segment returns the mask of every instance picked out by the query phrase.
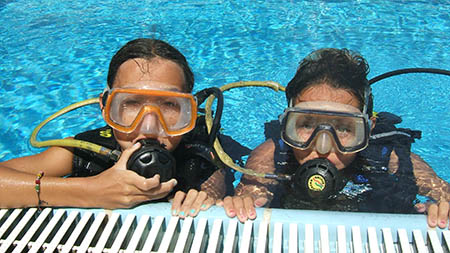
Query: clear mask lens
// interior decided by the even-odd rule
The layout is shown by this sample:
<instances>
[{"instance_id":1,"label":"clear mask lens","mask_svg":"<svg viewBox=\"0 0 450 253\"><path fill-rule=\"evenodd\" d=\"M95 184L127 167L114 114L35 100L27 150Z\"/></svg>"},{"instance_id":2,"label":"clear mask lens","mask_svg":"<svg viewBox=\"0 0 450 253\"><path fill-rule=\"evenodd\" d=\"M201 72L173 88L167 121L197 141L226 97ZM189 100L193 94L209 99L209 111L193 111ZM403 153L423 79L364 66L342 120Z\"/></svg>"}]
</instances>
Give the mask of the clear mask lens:
<instances>
[{"instance_id":1,"label":"clear mask lens","mask_svg":"<svg viewBox=\"0 0 450 253\"><path fill-rule=\"evenodd\" d=\"M282 136L285 142L296 148L303 149L307 149L314 143L319 153L328 153L334 145L341 151L345 153L350 152L355 152L366 146L368 141L368 128L367 117L360 113L348 110L344 111L331 111L297 107L287 108L282 120L283 125Z\"/></svg>"}]
</instances>

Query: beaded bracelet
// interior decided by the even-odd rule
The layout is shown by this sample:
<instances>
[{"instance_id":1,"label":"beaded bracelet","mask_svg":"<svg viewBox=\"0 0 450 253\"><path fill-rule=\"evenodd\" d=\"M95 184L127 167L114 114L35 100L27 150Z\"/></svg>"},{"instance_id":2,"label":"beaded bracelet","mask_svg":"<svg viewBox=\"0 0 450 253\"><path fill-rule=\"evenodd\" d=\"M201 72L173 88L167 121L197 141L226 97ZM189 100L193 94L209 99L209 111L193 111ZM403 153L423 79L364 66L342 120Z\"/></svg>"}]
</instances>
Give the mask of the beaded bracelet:
<instances>
[{"instance_id":1,"label":"beaded bracelet","mask_svg":"<svg viewBox=\"0 0 450 253\"><path fill-rule=\"evenodd\" d=\"M38 200L38 210L41 211L42 209L41 207L42 203L46 203L46 202L41 200L40 197L40 186L41 182L40 179L44 176L44 172L42 171L40 171L37 175L35 182L35 189L37 194Z\"/></svg>"}]
</instances>

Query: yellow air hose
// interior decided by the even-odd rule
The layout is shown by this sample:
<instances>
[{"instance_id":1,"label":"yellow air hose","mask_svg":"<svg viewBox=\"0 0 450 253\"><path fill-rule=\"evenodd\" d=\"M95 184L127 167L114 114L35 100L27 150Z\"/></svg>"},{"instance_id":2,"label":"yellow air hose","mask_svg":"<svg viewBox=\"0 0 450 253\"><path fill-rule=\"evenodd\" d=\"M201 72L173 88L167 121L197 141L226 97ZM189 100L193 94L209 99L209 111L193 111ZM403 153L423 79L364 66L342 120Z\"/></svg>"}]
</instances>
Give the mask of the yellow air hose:
<instances>
[{"instance_id":1,"label":"yellow air hose","mask_svg":"<svg viewBox=\"0 0 450 253\"><path fill-rule=\"evenodd\" d=\"M250 169L243 168L236 164L233 160L223 149L217 137L216 138L213 147L221 161L226 165L231 168L242 173L249 175L258 177L273 178L284 180L289 180L291 176L282 174L276 174L260 173ZM221 91L229 90L234 88L245 87L267 87L272 89L275 91L285 91L285 87L278 83L273 81L239 81L241 82L230 83L220 87ZM210 133L212 126L212 111L211 109L215 96L211 95L207 100L205 107L205 117L208 133Z\"/></svg>"},{"instance_id":2,"label":"yellow air hose","mask_svg":"<svg viewBox=\"0 0 450 253\"><path fill-rule=\"evenodd\" d=\"M30 137L30 144L34 147L43 147L56 146L71 147L85 149L104 155L108 156L114 160L117 161L120 156L120 152L109 149L96 144L85 141L73 139L58 139L42 141L37 141L37 136L41 128L45 125L50 121L68 112L76 109L86 105L97 103L99 102L99 98L91 98L68 106L55 113L39 124L33 131Z\"/></svg>"}]
</instances>

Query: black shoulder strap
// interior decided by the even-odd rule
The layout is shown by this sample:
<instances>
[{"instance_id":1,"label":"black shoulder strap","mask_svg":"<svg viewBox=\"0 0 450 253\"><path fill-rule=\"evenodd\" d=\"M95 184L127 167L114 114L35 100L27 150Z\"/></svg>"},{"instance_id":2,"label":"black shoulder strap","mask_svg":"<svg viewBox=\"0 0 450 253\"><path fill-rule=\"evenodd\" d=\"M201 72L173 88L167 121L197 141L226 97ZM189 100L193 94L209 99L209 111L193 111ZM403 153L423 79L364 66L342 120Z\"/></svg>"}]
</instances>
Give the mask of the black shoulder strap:
<instances>
[{"instance_id":1,"label":"black shoulder strap","mask_svg":"<svg viewBox=\"0 0 450 253\"><path fill-rule=\"evenodd\" d=\"M399 159L399 168L398 173L412 173L412 165L410 157L411 144L415 142L415 139L421 139L421 131L408 129L409 128L398 128L394 126L402 121L400 117L388 112L380 112L378 115L375 127L372 131L369 141L369 146L364 150L359 153L360 157L365 158L369 165L376 166L382 166L387 167L389 162L390 156L394 149Z\"/></svg>"},{"instance_id":2,"label":"black shoulder strap","mask_svg":"<svg viewBox=\"0 0 450 253\"><path fill-rule=\"evenodd\" d=\"M213 174L217 169L225 167L219 159L209 143L209 137L207 130L204 116L199 116L194 129L183 137L182 141L174 152L177 162L177 175L179 178L179 186L181 190L188 190L191 188L197 188ZM226 135L224 135L219 132L217 136L225 152L237 163L243 166L243 157L244 157L250 154L251 150L238 142L231 137ZM225 183L227 186L227 194L232 196L233 192L232 182L234 181L234 172L227 168L225 168Z\"/></svg>"},{"instance_id":3,"label":"black shoulder strap","mask_svg":"<svg viewBox=\"0 0 450 253\"><path fill-rule=\"evenodd\" d=\"M264 132L265 138L266 140L270 139L277 140L281 138L281 126L278 120L271 120L273 121L265 122L264 125Z\"/></svg>"},{"instance_id":4,"label":"black shoulder strap","mask_svg":"<svg viewBox=\"0 0 450 253\"><path fill-rule=\"evenodd\" d=\"M376 127L372 130L369 142L369 146L364 150L357 154L369 167L374 167L374 171L365 175L369 180L373 190L365 193L367 200L361 203L360 210L365 211L410 213L415 211L413 207L418 191L413 172L413 165L411 159L411 145L415 140L421 138L421 131L413 130L406 128L397 128L395 125L402 122L400 117L391 113L386 112L382 112L377 115ZM397 173L393 174L387 173L390 157L393 151L396 153L399 160Z\"/></svg>"}]
</instances>

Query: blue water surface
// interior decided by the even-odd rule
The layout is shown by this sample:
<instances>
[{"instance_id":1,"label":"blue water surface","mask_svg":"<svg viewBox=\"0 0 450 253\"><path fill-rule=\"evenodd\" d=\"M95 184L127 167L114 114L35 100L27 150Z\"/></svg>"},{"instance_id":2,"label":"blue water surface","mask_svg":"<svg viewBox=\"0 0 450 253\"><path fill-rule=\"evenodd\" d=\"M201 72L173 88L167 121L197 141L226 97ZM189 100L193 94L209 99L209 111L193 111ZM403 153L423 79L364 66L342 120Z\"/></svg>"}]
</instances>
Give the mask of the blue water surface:
<instances>
[{"instance_id":1,"label":"blue water surface","mask_svg":"<svg viewBox=\"0 0 450 253\"><path fill-rule=\"evenodd\" d=\"M450 1L371 1L367 0L339 1L285 1L281 0L261 1L161 1L123 1L115 0L93 1L20 0L16 1L0 0L0 121L0 161L43 151L28 145L28 139L34 127L55 111L72 103L98 96L105 87L108 64L111 57L124 43L139 36L166 40L185 54L195 74L196 82L195 91L211 86L218 86L242 80L272 80L285 85L294 74L299 61L311 51L323 47L344 47L360 52L370 64L372 77L398 68L425 67L450 69ZM413 150L429 162L441 177L450 182L450 162L447 156L450 152L450 77L426 74L412 74L384 80L374 84L375 110L393 112L403 117L402 127L423 130L423 138L414 144ZM277 118L287 104L283 93L264 88L245 88L227 92L222 126L225 133L251 148L264 141L264 122ZM40 137L44 139L66 137L104 124L97 107L91 106L68 115L44 128Z\"/></svg>"}]
</instances>

